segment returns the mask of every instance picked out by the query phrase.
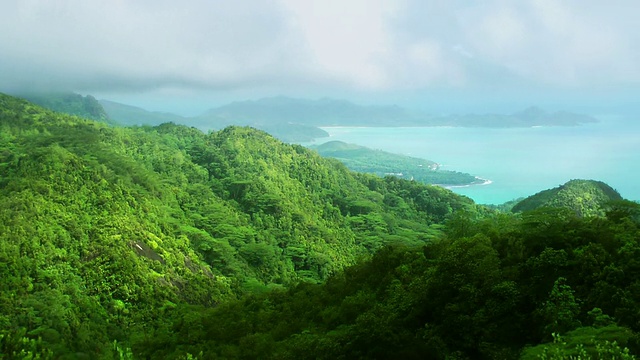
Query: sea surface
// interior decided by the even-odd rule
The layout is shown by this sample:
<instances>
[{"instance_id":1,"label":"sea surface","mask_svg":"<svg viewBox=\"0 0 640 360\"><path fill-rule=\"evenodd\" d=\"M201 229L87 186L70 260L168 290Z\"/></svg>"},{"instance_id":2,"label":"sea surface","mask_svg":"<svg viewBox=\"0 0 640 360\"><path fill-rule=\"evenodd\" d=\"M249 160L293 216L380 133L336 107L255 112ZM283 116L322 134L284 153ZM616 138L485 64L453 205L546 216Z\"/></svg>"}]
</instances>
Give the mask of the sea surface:
<instances>
[{"instance_id":1,"label":"sea surface","mask_svg":"<svg viewBox=\"0 0 640 360\"><path fill-rule=\"evenodd\" d=\"M470 197L479 204L500 204L517 198L529 196L543 190L558 186L572 179L590 179L604 181L630 200L640 200L640 124L632 118L609 115L598 116L598 123L574 127L542 127L494 129L480 128L428 127L421 128L411 127L325 127L331 137L317 140L315 144L338 140L390 152L432 160L440 164L442 169L466 172L491 181L490 184L451 188L454 192Z\"/></svg>"}]
</instances>

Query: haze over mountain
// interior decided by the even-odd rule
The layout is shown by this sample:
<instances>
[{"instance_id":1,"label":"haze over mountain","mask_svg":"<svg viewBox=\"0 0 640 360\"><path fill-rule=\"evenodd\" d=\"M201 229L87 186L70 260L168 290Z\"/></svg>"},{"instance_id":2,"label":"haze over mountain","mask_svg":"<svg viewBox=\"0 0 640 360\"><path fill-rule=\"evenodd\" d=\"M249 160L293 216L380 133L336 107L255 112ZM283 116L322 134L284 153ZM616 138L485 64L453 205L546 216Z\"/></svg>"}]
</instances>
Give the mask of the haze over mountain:
<instances>
[{"instance_id":1,"label":"haze over mountain","mask_svg":"<svg viewBox=\"0 0 640 360\"><path fill-rule=\"evenodd\" d=\"M545 111L538 107L530 107L512 114L466 114L436 115L418 111L411 111L396 105L363 106L344 100L325 98L317 100L290 98L281 96L250 101L236 102L212 109L197 117L196 121L209 124L216 124L220 127L228 125L258 125L282 123L289 124L298 124L321 127L336 126L452 126L475 127L518 127L541 126L574 126L598 121L592 117L563 111L551 113Z\"/></svg>"},{"instance_id":2,"label":"haze over mountain","mask_svg":"<svg viewBox=\"0 0 640 360\"><path fill-rule=\"evenodd\" d=\"M266 98L250 101L235 102L211 109L198 116L187 117L165 112L149 111L138 107L105 100L96 101L91 95L85 97L71 93L33 93L22 96L50 109L100 120L114 121L122 125L156 125L169 122L197 127L203 131L218 130L230 125L251 126L265 131L286 142L310 142L318 138L329 137L328 133L318 127L345 126L378 126L383 127L406 126L418 126L493 127L497 128L543 126L576 126L598 121L590 116L571 113L565 111L552 113L547 112L537 107L532 107L513 114L460 114L437 116L421 112L406 110L396 105L378 106L363 106L344 100L324 98L319 100L315 100L281 97Z\"/></svg>"},{"instance_id":3,"label":"haze over mountain","mask_svg":"<svg viewBox=\"0 0 640 360\"><path fill-rule=\"evenodd\" d=\"M50 92L44 93L41 92L37 93L32 93L18 94L22 97L45 108L52 110L95 120L113 123L113 119L107 113L100 102L90 95L84 96L69 92Z\"/></svg>"},{"instance_id":4,"label":"haze over mountain","mask_svg":"<svg viewBox=\"0 0 640 360\"><path fill-rule=\"evenodd\" d=\"M187 119L182 116L165 112L155 112L146 110L139 107L124 104L102 99L99 102L109 117L111 119L122 125L157 125L168 122L179 123L184 123Z\"/></svg>"}]
</instances>

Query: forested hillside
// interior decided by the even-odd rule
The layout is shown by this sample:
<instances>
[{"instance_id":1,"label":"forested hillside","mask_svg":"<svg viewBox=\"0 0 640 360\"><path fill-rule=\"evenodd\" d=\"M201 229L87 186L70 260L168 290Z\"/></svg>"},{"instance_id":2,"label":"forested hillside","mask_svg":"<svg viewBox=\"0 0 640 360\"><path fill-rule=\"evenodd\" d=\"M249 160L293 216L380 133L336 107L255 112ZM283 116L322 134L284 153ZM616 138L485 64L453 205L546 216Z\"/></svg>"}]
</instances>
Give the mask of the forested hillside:
<instances>
[{"instance_id":1,"label":"forested hillside","mask_svg":"<svg viewBox=\"0 0 640 360\"><path fill-rule=\"evenodd\" d=\"M482 180L470 174L453 171L441 170L436 162L429 160L423 159L371 149L363 146L336 141L331 141L323 144L310 147L323 156L338 159L353 171L374 174L380 176L394 176L427 184L450 185L459 185L482 184Z\"/></svg>"},{"instance_id":2,"label":"forested hillside","mask_svg":"<svg viewBox=\"0 0 640 360\"><path fill-rule=\"evenodd\" d=\"M26 99L45 108L55 111L78 116L85 118L106 122L112 122L112 120L100 103L91 95L82 96L82 95L70 92L41 92L39 93L33 93L23 94L20 96Z\"/></svg>"},{"instance_id":3,"label":"forested hillside","mask_svg":"<svg viewBox=\"0 0 640 360\"><path fill-rule=\"evenodd\" d=\"M512 209L513 212L519 212L533 210L543 207L562 207L570 209L580 216L604 216L608 205L613 201L618 201L623 199L618 192L603 182L590 180L572 180L553 189L545 190L524 199L515 204Z\"/></svg>"},{"instance_id":4,"label":"forested hillside","mask_svg":"<svg viewBox=\"0 0 640 360\"><path fill-rule=\"evenodd\" d=\"M0 94L0 358L41 359L601 359L633 359L640 349L640 204L624 201L598 203L598 213L546 206L516 214L488 210L447 190L391 177L383 178L350 172L343 164L296 145L287 145L256 129L233 127L205 135L195 128L166 124L155 127L122 128L49 111L22 100ZM591 192L586 188L571 194L584 197Z\"/></svg>"},{"instance_id":5,"label":"forested hillside","mask_svg":"<svg viewBox=\"0 0 640 360\"><path fill-rule=\"evenodd\" d=\"M156 127L120 128L46 110L22 100L0 95L0 262L1 346L2 354L30 352L59 355L78 354L91 358L112 354L112 342L130 344L147 339L160 329L148 324L162 323L172 309L188 304L210 307L250 294L303 282L320 282L389 244L424 244L440 235L440 223L456 210L477 211L471 200L436 187L430 187L391 178L385 179L352 173L337 161L327 160L300 146L284 144L258 130L234 127L206 135L196 129L167 124Z\"/></svg>"},{"instance_id":6,"label":"forested hillside","mask_svg":"<svg viewBox=\"0 0 640 360\"><path fill-rule=\"evenodd\" d=\"M301 284L290 289L250 296L239 302L230 302L208 310L192 309L172 313L172 323L163 336L138 345L135 351L153 358L171 357L186 352L212 358L313 359L633 359L640 347L640 283L637 257L640 252L640 207L636 203L622 202L611 206L606 218L577 216L570 209L548 208L521 215L499 214L473 219L461 212L446 222L446 236L422 246L391 246L380 251L371 259L349 268L320 285Z\"/></svg>"}]
</instances>

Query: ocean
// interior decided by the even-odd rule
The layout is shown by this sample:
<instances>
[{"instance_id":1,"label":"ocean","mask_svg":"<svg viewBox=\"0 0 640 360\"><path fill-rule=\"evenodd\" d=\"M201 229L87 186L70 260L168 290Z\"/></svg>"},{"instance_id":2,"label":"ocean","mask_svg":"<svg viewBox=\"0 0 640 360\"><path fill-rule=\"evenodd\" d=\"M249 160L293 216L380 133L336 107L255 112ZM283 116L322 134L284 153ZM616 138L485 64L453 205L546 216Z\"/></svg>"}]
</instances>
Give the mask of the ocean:
<instances>
[{"instance_id":1,"label":"ocean","mask_svg":"<svg viewBox=\"0 0 640 360\"><path fill-rule=\"evenodd\" d=\"M329 127L323 128L331 137L317 140L316 144L337 140L395 153L432 160L441 164L442 169L466 172L484 179L491 180L489 184L450 188L456 193L465 195L482 204L500 204L517 198L529 196L543 190L558 186L572 179L590 179L603 181L619 191L623 197L632 200L640 200L640 187L637 182L640 172L640 126L630 119L611 115L597 117L600 122L574 127L489 128L427 127Z\"/></svg>"}]
</instances>

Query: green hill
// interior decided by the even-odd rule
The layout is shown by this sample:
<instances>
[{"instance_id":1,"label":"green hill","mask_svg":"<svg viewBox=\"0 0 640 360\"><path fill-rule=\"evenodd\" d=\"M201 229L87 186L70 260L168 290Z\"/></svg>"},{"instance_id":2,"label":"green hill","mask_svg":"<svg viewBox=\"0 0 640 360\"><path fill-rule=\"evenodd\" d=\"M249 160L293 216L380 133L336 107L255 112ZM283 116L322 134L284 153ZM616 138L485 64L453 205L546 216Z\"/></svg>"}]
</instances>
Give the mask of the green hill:
<instances>
[{"instance_id":1,"label":"green hill","mask_svg":"<svg viewBox=\"0 0 640 360\"><path fill-rule=\"evenodd\" d=\"M94 120L112 123L112 120L100 103L93 96L89 95L84 96L70 92L51 92L47 93L32 93L21 95L21 97L50 110L56 111Z\"/></svg>"},{"instance_id":2,"label":"green hill","mask_svg":"<svg viewBox=\"0 0 640 360\"><path fill-rule=\"evenodd\" d=\"M518 215L504 213L481 216L459 212L447 222L444 237L423 246L392 246L382 249L373 257L346 269L321 284L301 284L288 289L252 296L203 311L172 312L172 327L133 347L143 358L173 358L185 353L199 354L200 358L261 359L553 359L635 359L640 352L640 283L637 256L640 252L640 205L621 201L607 217L579 217L570 210L561 208L544 208Z\"/></svg>"},{"instance_id":3,"label":"green hill","mask_svg":"<svg viewBox=\"0 0 640 360\"><path fill-rule=\"evenodd\" d=\"M337 159L344 163L348 168L354 171L374 174L382 177L393 176L409 180L413 180L427 184L452 185L465 185L482 183L483 181L470 174L439 169L439 164L433 161L372 149L362 146L336 141L330 141L310 148L317 150L320 155Z\"/></svg>"},{"instance_id":4,"label":"green hill","mask_svg":"<svg viewBox=\"0 0 640 360\"><path fill-rule=\"evenodd\" d=\"M32 346L34 351L52 351L57 357L73 353L92 358L109 355L114 340L130 343L138 336L148 337L156 331L146 325L157 323L179 304L214 306L245 295L302 282L320 282L389 244L423 244L441 234L439 223L458 209L476 209L471 200L442 189L394 179L383 179L353 173L337 161L328 160L303 147L283 143L256 129L234 127L206 135L193 128L168 124L155 127L121 128L49 111L22 100L0 94L0 279L1 329L0 348L5 354Z\"/></svg>"},{"instance_id":5,"label":"green hill","mask_svg":"<svg viewBox=\"0 0 640 360\"><path fill-rule=\"evenodd\" d=\"M608 204L613 201L623 200L618 192L603 182L590 180L572 180L558 187L540 192L524 199L513 206L512 211L517 212L529 211L543 207L562 207L571 209L580 216L604 216Z\"/></svg>"},{"instance_id":6,"label":"green hill","mask_svg":"<svg viewBox=\"0 0 640 360\"><path fill-rule=\"evenodd\" d=\"M284 144L263 132L248 128L231 127L207 135L193 128L171 124L129 128L111 127L103 123L49 111L25 101L0 94L0 317L0 357L26 359L526 359L536 358L633 359L640 351L640 242L640 204L626 201L613 202L601 217L585 216L567 208L542 207L519 214L493 212L447 190L391 177L384 178L351 172L339 161L325 158L301 146ZM614 198L616 193L602 183L574 181L564 185L584 199L592 186Z\"/></svg>"}]
</instances>

